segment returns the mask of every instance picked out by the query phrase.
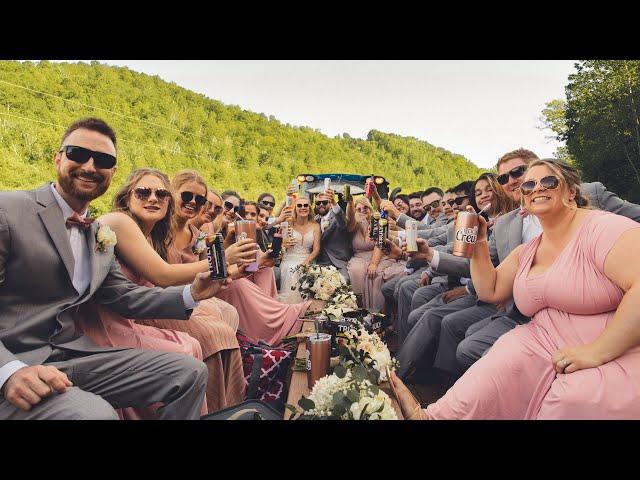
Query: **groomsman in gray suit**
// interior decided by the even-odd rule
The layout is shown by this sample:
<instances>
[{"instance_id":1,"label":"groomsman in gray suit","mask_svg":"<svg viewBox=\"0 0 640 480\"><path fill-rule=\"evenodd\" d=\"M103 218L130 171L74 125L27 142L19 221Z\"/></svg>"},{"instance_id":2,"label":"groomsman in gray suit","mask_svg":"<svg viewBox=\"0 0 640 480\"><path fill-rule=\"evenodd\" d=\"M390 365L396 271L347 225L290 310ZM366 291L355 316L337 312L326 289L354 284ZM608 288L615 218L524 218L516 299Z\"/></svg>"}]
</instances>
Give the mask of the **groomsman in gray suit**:
<instances>
[{"instance_id":1,"label":"groomsman in gray suit","mask_svg":"<svg viewBox=\"0 0 640 480\"><path fill-rule=\"evenodd\" d=\"M48 183L35 190L0 192L0 354L0 419L118 419L114 408L145 407L157 403L163 404L156 412L161 419L199 419L207 378L207 369L203 362L184 355L145 350L99 347L75 328L74 317L82 305L91 300L104 305L127 318L178 318L186 320L198 301L213 296L222 286L220 282L212 282L207 274L199 274L191 286L163 288L143 288L124 277L114 256L114 239L107 229L86 216L89 203L107 190L116 169L116 137L112 129L102 120L92 118L78 121L65 131L59 151L55 153L57 183Z\"/></svg>"},{"instance_id":2,"label":"groomsman in gray suit","mask_svg":"<svg viewBox=\"0 0 640 480\"><path fill-rule=\"evenodd\" d=\"M486 314L497 307L480 302L476 305L448 315L443 318L438 350L434 365L453 374L461 374L483 355L499 337L519 324L527 323L530 319L520 313L511 299L505 306L500 305L497 314ZM505 259L512 250L536 237L542 231L536 216L524 216L517 209L497 219L488 245L492 261L496 266ZM520 202L520 185L527 165L539 157L527 149L518 149L504 155L499 161L497 167L499 180L508 195ZM640 206L621 199L599 182L581 184L582 192L589 197L592 207L625 216L640 222ZM428 252L420 257L435 265L438 272L466 276L470 276L469 267L469 260L427 248ZM472 281L468 285L471 293L475 296Z\"/></svg>"},{"instance_id":3,"label":"groomsman in gray suit","mask_svg":"<svg viewBox=\"0 0 640 480\"><path fill-rule=\"evenodd\" d=\"M321 250L315 262L321 265L333 265L339 270L345 280L349 281L347 268L347 264L353 255L351 237L347 230L346 219L345 213L336 202L335 197L335 193L331 188L325 192L318 195L315 202L318 215L314 218L320 225L322 234L321 239Z\"/></svg>"}]
</instances>

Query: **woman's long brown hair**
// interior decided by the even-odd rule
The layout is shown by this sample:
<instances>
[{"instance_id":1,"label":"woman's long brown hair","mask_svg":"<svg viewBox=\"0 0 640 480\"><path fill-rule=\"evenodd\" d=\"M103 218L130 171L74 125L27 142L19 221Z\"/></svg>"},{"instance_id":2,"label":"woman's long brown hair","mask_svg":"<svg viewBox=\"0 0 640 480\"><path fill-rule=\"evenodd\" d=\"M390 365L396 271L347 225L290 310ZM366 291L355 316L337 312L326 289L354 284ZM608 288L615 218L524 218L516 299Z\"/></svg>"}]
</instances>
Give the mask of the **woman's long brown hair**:
<instances>
[{"instance_id":1,"label":"woman's long brown hair","mask_svg":"<svg viewBox=\"0 0 640 480\"><path fill-rule=\"evenodd\" d=\"M129 203L133 190L143 177L148 175L156 177L162 181L164 188L171 192L171 185L167 176L159 170L151 168L143 168L135 170L130 174L125 183L115 197L113 206L115 210L126 214L134 220L142 230L142 226L140 220L129 210ZM155 251L166 261L168 261L168 248L173 240L173 214L175 207L173 196L170 195L165 216L155 224L150 234L152 244Z\"/></svg>"}]
</instances>

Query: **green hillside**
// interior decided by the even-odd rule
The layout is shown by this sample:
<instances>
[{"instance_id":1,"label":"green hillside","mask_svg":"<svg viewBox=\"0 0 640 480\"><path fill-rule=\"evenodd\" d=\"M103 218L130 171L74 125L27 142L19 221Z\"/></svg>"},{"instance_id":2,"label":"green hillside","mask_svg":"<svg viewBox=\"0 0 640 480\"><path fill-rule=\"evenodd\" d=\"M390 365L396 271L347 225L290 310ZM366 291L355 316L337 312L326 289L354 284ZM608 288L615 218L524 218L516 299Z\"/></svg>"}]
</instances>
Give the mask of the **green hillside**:
<instances>
[{"instance_id":1,"label":"green hillside","mask_svg":"<svg viewBox=\"0 0 640 480\"><path fill-rule=\"evenodd\" d=\"M158 77L137 73L126 68L105 66L96 62L68 64L0 61L0 189L32 188L55 177L52 156L66 127L78 118L91 115L103 118L115 128L119 138L119 170L107 195L93 204L101 212L109 208L111 197L132 169L144 166L158 167L170 175L184 167L199 170L217 189L235 189L248 198L255 198L262 191L271 191L281 199L287 183L300 172L341 172L384 175L392 187L401 186L407 192L437 185L447 188L463 180L476 178L481 171L464 157L415 139L371 130L366 141L347 136L331 138L309 127L296 127L283 124L273 117L230 106L164 81Z\"/></svg>"}]
</instances>

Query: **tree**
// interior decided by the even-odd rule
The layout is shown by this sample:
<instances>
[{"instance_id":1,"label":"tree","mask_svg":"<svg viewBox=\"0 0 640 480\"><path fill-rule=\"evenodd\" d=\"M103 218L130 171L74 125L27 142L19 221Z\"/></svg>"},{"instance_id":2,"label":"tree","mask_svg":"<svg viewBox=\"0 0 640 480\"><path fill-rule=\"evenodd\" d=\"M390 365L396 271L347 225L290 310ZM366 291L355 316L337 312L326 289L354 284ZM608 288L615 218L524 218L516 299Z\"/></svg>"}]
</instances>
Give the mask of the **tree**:
<instances>
[{"instance_id":1,"label":"tree","mask_svg":"<svg viewBox=\"0 0 640 480\"><path fill-rule=\"evenodd\" d=\"M558 139L566 142L566 149L586 181L600 181L623 198L640 203L640 61L599 60L577 62L576 72L570 75L566 91L566 102L556 101L549 102L543 112L546 126L555 132Z\"/></svg>"}]
</instances>

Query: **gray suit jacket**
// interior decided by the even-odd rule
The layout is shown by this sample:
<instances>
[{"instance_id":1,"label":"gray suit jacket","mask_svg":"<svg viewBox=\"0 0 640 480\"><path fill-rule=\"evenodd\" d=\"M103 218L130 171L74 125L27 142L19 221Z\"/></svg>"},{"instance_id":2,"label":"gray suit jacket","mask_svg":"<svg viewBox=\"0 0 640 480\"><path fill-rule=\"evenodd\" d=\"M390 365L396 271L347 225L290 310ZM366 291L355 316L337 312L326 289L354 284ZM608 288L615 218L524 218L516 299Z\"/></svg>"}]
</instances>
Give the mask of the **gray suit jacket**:
<instances>
[{"instance_id":1,"label":"gray suit jacket","mask_svg":"<svg viewBox=\"0 0 640 480\"><path fill-rule=\"evenodd\" d=\"M44 363L55 347L84 352L104 352L118 349L99 347L76 330L73 314L81 304L91 299L128 318L188 318L182 295L183 287L157 288L142 287L129 281L121 272L111 246L105 252L96 250L96 235L100 225L95 221L86 232L91 259L91 281L86 293L80 297L72 284L74 260L61 210L50 188L49 183L36 190L26 191L0 192L0 312L0 367L15 359L31 365Z\"/></svg>"},{"instance_id":2,"label":"gray suit jacket","mask_svg":"<svg viewBox=\"0 0 640 480\"><path fill-rule=\"evenodd\" d=\"M321 264L332 264L339 269L344 268L353 255L351 236L347 230L346 217L345 213L340 208L340 212L336 213L331 210L329 216L329 224L322 233L321 242L321 250L315 263ZM314 218L319 224L322 220L320 214Z\"/></svg>"},{"instance_id":3,"label":"gray suit jacket","mask_svg":"<svg viewBox=\"0 0 640 480\"><path fill-rule=\"evenodd\" d=\"M523 243L522 235L523 217L519 215L519 210L517 209L498 218L494 226L492 235L489 241L489 250L492 262L496 266L500 263L516 248ZM594 182L581 184L582 191L590 199L591 205L595 208L627 217L640 223L640 205L624 201L615 194L607 190L601 182ZM470 267L468 259L441 252L438 268L438 272L459 276L470 277ZM511 300L506 310L509 315L521 320L525 319ZM469 282L469 288L475 294L472 282Z\"/></svg>"}]
</instances>

